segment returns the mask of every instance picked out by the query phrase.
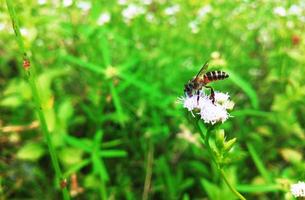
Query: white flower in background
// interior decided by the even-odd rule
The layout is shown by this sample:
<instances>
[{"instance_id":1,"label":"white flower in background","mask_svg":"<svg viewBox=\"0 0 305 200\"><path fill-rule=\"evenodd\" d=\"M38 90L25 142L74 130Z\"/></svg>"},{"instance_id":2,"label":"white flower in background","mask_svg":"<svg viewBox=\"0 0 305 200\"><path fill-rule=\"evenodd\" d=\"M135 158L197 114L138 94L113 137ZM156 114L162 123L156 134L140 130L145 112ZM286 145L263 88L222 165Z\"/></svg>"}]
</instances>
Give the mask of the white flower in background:
<instances>
[{"instance_id":1,"label":"white flower in background","mask_svg":"<svg viewBox=\"0 0 305 200\"><path fill-rule=\"evenodd\" d=\"M195 133L195 134L190 131L192 130L190 130L183 124L181 124L180 126L179 124L180 132L177 133L177 137L197 146L198 147L200 147L200 137L199 133Z\"/></svg>"},{"instance_id":2,"label":"white flower in background","mask_svg":"<svg viewBox=\"0 0 305 200\"><path fill-rule=\"evenodd\" d=\"M211 54L211 58L214 59L219 59L220 57L220 52L216 51L213 51Z\"/></svg>"},{"instance_id":3,"label":"white flower in background","mask_svg":"<svg viewBox=\"0 0 305 200\"><path fill-rule=\"evenodd\" d=\"M234 104L229 98L230 98L228 94L226 94L219 92L215 92L215 101L214 105L211 99L210 100L210 95L206 95L205 93L201 92L199 95L199 101L197 101L198 95L194 95L190 97L189 96L185 96L178 99L182 102L184 108L187 108L192 114L194 117L193 111L194 111L198 110L202 120L206 123L214 124L218 122L225 122L230 116L227 110L229 110L233 108Z\"/></svg>"},{"instance_id":4,"label":"white flower in background","mask_svg":"<svg viewBox=\"0 0 305 200\"><path fill-rule=\"evenodd\" d=\"M110 13L106 12L102 12L104 13L101 13L97 21L97 24L102 26L103 25L109 22L110 22L111 18L111 17Z\"/></svg>"},{"instance_id":5,"label":"white flower in background","mask_svg":"<svg viewBox=\"0 0 305 200\"><path fill-rule=\"evenodd\" d=\"M199 25L203 20L203 19L206 15L212 11L212 9L211 5L207 5L202 7L198 10L198 12L196 17L192 22L191 20L188 24L188 26L191 30L191 32L195 34L199 32L200 31L199 26Z\"/></svg>"},{"instance_id":6,"label":"white flower in background","mask_svg":"<svg viewBox=\"0 0 305 200\"><path fill-rule=\"evenodd\" d=\"M298 183L294 184L292 184L290 190L293 196L296 197L305 197L305 183L300 181Z\"/></svg>"},{"instance_id":7,"label":"white flower in background","mask_svg":"<svg viewBox=\"0 0 305 200\"><path fill-rule=\"evenodd\" d=\"M91 9L91 3L89 2L83 1L81 1L77 3L77 7L84 11L87 11Z\"/></svg>"},{"instance_id":8,"label":"white flower in background","mask_svg":"<svg viewBox=\"0 0 305 200\"><path fill-rule=\"evenodd\" d=\"M73 4L73 0L63 0L62 3L64 7L68 7L72 5Z\"/></svg>"},{"instance_id":9,"label":"white flower in background","mask_svg":"<svg viewBox=\"0 0 305 200\"><path fill-rule=\"evenodd\" d=\"M151 23L154 22L155 18L154 14L150 12L148 13L147 13L145 17L146 21Z\"/></svg>"},{"instance_id":10,"label":"white flower in background","mask_svg":"<svg viewBox=\"0 0 305 200\"><path fill-rule=\"evenodd\" d=\"M5 24L4 23L0 23L0 31L4 30L5 28Z\"/></svg>"},{"instance_id":11,"label":"white flower in background","mask_svg":"<svg viewBox=\"0 0 305 200\"><path fill-rule=\"evenodd\" d=\"M191 30L191 32L195 34L199 32L199 30L200 30L198 26L198 22L194 20L194 21L189 22L188 25L188 26Z\"/></svg>"},{"instance_id":12,"label":"white flower in background","mask_svg":"<svg viewBox=\"0 0 305 200\"><path fill-rule=\"evenodd\" d=\"M121 5L126 5L127 4L127 0L118 0L118 4Z\"/></svg>"},{"instance_id":13,"label":"white flower in background","mask_svg":"<svg viewBox=\"0 0 305 200\"><path fill-rule=\"evenodd\" d=\"M203 7L199 9L198 14L198 18L201 19L205 17L206 15L212 11L212 9L211 5L205 5L207 6L203 6Z\"/></svg>"},{"instance_id":14,"label":"white flower in background","mask_svg":"<svg viewBox=\"0 0 305 200\"><path fill-rule=\"evenodd\" d=\"M41 5L47 4L45 3L48 1L45 0L38 0L38 4Z\"/></svg>"},{"instance_id":15,"label":"white flower in background","mask_svg":"<svg viewBox=\"0 0 305 200\"><path fill-rule=\"evenodd\" d=\"M20 28L20 31L21 35L27 37L29 34L29 30L26 28Z\"/></svg>"},{"instance_id":16,"label":"white flower in background","mask_svg":"<svg viewBox=\"0 0 305 200\"><path fill-rule=\"evenodd\" d=\"M145 11L146 10L142 7L135 4L132 4L128 5L128 7L122 10L122 16L124 17L124 21L128 23L137 16L143 14Z\"/></svg>"},{"instance_id":17,"label":"white flower in background","mask_svg":"<svg viewBox=\"0 0 305 200\"><path fill-rule=\"evenodd\" d=\"M277 7L273 9L274 14L278 15L283 17L286 16L286 11L284 7Z\"/></svg>"},{"instance_id":18,"label":"white flower in background","mask_svg":"<svg viewBox=\"0 0 305 200\"><path fill-rule=\"evenodd\" d=\"M168 21L170 25L175 25L177 23L177 19L173 16L169 18Z\"/></svg>"},{"instance_id":19,"label":"white flower in background","mask_svg":"<svg viewBox=\"0 0 305 200\"><path fill-rule=\"evenodd\" d=\"M302 13L302 8L301 10L300 6L294 4L289 8L288 13L291 15L295 15L300 16Z\"/></svg>"},{"instance_id":20,"label":"white flower in background","mask_svg":"<svg viewBox=\"0 0 305 200\"><path fill-rule=\"evenodd\" d=\"M154 1L152 0L140 0L140 2L141 2L145 5L149 5Z\"/></svg>"},{"instance_id":21,"label":"white flower in background","mask_svg":"<svg viewBox=\"0 0 305 200\"><path fill-rule=\"evenodd\" d=\"M174 15L178 12L180 11L180 6L178 4L165 8L164 13L167 15Z\"/></svg>"}]
</instances>

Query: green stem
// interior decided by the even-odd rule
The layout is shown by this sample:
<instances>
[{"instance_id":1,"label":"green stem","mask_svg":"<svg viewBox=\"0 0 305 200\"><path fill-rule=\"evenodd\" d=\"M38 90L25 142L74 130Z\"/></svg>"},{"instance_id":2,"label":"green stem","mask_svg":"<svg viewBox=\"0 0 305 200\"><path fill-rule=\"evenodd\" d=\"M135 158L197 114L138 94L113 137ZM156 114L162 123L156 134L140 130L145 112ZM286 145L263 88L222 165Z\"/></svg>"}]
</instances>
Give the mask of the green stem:
<instances>
[{"instance_id":1,"label":"green stem","mask_svg":"<svg viewBox=\"0 0 305 200\"><path fill-rule=\"evenodd\" d=\"M225 173L223 169L221 167L219 170L221 174L221 176L226 183L227 185L230 189L238 198L242 200L246 200L246 198L239 193L232 185L227 178Z\"/></svg>"},{"instance_id":2,"label":"green stem","mask_svg":"<svg viewBox=\"0 0 305 200\"><path fill-rule=\"evenodd\" d=\"M105 181L102 179L101 180L101 189L100 187L101 199L103 200L107 200L107 194Z\"/></svg>"},{"instance_id":3,"label":"green stem","mask_svg":"<svg viewBox=\"0 0 305 200\"><path fill-rule=\"evenodd\" d=\"M205 132L206 132L205 135L204 135L202 127L200 123L202 122L198 122L199 127L200 131L200 134L209 153L213 161L216 166L218 171L220 174L222 178L233 193L241 200L246 200L246 198L241 195L233 186L229 181L221 165L220 165L216 156L213 152L213 151L209 143L210 136L212 132L213 128L214 129L216 128L213 126L209 127Z\"/></svg>"},{"instance_id":4,"label":"green stem","mask_svg":"<svg viewBox=\"0 0 305 200\"><path fill-rule=\"evenodd\" d=\"M19 48L23 55L23 62L28 62L28 64L23 67L27 79L28 79L32 93L38 116L40 122L41 130L48 147L49 153L51 157L51 161L54 169L57 181L57 185L60 185L61 182L65 181L65 179L61 171L57 156L51 139L51 135L48 129L46 120L44 114L42 110L42 103L40 98L38 89L37 88L36 79L34 75L34 71L33 66L30 65L30 61L26 53L26 51L23 40L21 35L19 26L16 13L13 5L12 0L6 0L6 2L9 12L12 23L13 28L15 33L17 42L19 46ZM69 200L70 198L68 191L66 187L63 187L62 191L64 200Z\"/></svg>"}]
</instances>

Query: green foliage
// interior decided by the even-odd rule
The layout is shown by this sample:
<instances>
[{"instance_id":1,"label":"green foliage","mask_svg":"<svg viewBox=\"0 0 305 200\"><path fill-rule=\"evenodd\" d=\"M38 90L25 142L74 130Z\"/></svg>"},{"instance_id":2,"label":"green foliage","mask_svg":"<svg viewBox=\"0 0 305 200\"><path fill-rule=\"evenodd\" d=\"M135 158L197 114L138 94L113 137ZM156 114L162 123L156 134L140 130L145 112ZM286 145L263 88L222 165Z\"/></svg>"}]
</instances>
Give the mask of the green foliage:
<instances>
[{"instance_id":1,"label":"green foliage","mask_svg":"<svg viewBox=\"0 0 305 200\"><path fill-rule=\"evenodd\" d=\"M207 132L204 126L197 126L197 120L177 102L177 97L182 96L184 84L193 77L205 61L209 60L209 70L222 70L231 75L228 79L211 83L214 89L229 94L235 105L230 118L210 135L211 148L227 175L230 182L248 199L294 199L289 192L289 184L305 180L304 147L305 131L305 86L304 3L300 1L201 1L197 0L185 1L130 1L92 1L80 0L68 1L13 1L20 30L16 37L11 26L9 11L4 3L0 5L0 156L0 199L32 198L37 199L58 199L60 195L48 151L39 127L31 125L38 120L36 111L44 115L52 144L68 183L68 190L78 199L216 199L234 199L235 197L220 176L199 134ZM35 68L30 74L36 81L38 94L33 93L33 83L23 71L22 64L24 50ZM126 10L131 4L138 6L138 14L132 17L132 11ZM72 187L74 174L77 176L77 186ZM34 101L38 97L41 107ZM107 13L111 16L107 22Z\"/></svg>"}]
</instances>

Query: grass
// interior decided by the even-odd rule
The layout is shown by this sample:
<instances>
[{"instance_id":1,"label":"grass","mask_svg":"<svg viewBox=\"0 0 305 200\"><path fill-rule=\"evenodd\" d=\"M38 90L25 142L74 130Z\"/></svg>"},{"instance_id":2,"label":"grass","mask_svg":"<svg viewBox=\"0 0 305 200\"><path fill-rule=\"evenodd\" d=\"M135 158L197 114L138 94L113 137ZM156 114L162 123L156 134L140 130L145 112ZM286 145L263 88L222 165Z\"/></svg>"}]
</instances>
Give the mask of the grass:
<instances>
[{"instance_id":1,"label":"grass","mask_svg":"<svg viewBox=\"0 0 305 200\"><path fill-rule=\"evenodd\" d=\"M302 1L282 2L179 1L138 1L133 4L139 7L139 12L132 16L126 11L131 3L121 5L118 1L87 1L75 0L70 6L69 1L49 2L30 0L26 2L7 0L8 8L5 3L0 5L0 145L1 152L0 169L0 199L17 199L30 198L61 199L70 197L76 199L214 199L237 199L224 181L201 138L196 119L180 105L176 103L178 97L183 95L184 84L193 77L205 61L209 60L209 70L222 70L229 74L230 78L209 84L216 90L229 93L235 105L230 117L210 138L210 147L224 157L221 163L228 182L247 199L294 199L289 190L291 184L305 179L303 158L305 121L304 54L304 22ZM236 138L236 142L229 152L223 152L218 132L225 131L224 142ZM67 186L61 195L60 182L67 178ZM102 13L110 14L110 22L99 19ZM23 60L30 61L30 68L23 68ZM178 10L171 10L173 5L179 5Z\"/></svg>"}]
</instances>

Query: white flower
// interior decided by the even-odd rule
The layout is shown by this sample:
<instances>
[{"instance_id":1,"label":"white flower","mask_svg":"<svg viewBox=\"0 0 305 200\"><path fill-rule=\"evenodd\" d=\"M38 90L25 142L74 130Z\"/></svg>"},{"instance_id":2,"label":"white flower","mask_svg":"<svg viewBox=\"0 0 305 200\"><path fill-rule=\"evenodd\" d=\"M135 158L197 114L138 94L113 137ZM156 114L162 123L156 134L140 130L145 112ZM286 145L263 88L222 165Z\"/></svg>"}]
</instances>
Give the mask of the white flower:
<instances>
[{"instance_id":1,"label":"white flower","mask_svg":"<svg viewBox=\"0 0 305 200\"><path fill-rule=\"evenodd\" d=\"M84 11L87 11L91 9L91 3L85 1L81 1L77 3L77 7Z\"/></svg>"},{"instance_id":2,"label":"white flower","mask_svg":"<svg viewBox=\"0 0 305 200\"><path fill-rule=\"evenodd\" d=\"M5 24L4 23L0 23L0 31L4 30L5 28Z\"/></svg>"},{"instance_id":3,"label":"white flower","mask_svg":"<svg viewBox=\"0 0 305 200\"><path fill-rule=\"evenodd\" d=\"M305 197L305 183L300 181L298 183L294 184L292 184L290 190L293 196L296 197Z\"/></svg>"},{"instance_id":4,"label":"white flower","mask_svg":"<svg viewBox=\"0 0 305 200\"><path fill-rule=\"evenodd\" d=\"M198 14L198 18L201 19L205 17L210 11L211 13L212 8L211 5L207 5L199 9Z\"/></svg>"},{"instance_id":5,"label":"white flower","mask_svg":"<svg viewBox=\"0 0 305 200\"><path fill-rule=\"evenodd\" d=\"M101 13L97 21L97 24L102 25L106 24L107 23L111 20L111 16L110 13L106 12L102 12L104 13Z\"/></svg>"},{"instance_id":6,"label":"white flower","mask_svg":"<svg viewBox=\"0 0 305 200\"><path fill-rule=\"evenodd\" d=\"M201 108L199 107L199 103L197 103L197 95L194 95L190 97L186 96L187 97L181 97L179 100L183 103L183 107L188 109L188 111L191 111L197 108L197 109Z\"/></svg>"},{"instance_id":7,"label":"white flower","mask_svg":"<svg viewBox=\"0 0 305 200\"><path fill-rule=\"evenodd\" d=\"M222 123L228 119L229 118L229 114L227 112L225 108L218 104L213 104L211 100L207 99L206 98L205 104L201 107L200 116L201 114L201 119L203 119L205 123L209 123L214 124L217 122L222 122Z\"/></svg>"},{"instance_id":8,"label":"white flower","mask_svg":"<svg viewBox=\"0 0 305 200\"><path fill-rule=\"evenodd\" d=\"M154 22L155 18L154 14L150 12L148 13L147 13L145 17L146 21L150 22L150 23Z\"/></svg>"},{"instance_id":9,"label":"white flower","mask_svg":"<svg viewBox=\"0 0 305 200\"><path fill-rule=\"evenodd\" d=\"M20 31L21 35L26 37L27 36L30 34L29 30L26 28L20 28Z\"/></svg>"},{"instance_id":10,"label":"white flower","mask_svg":"<svg viewBox=\"0 0 305 200\"><path fill-rule=\"evenodd\" d=\"M149 5L154 1L152 0L141 0L141 2L145 5Z\"/></svg>"},{"instance_id":11,"label":"white flower","mask_svg":"<svg viewBox=\"0 0 305 200\"><path fill-rule=\"evenodd\" d=\"M68 7L72 5L73 3L73 1L71 0L63 0L62 3L64 7Z\"/></svg>"},{"instance_id":12,"label":"white flower","mask_svg":"<svg viewBox=\"0 0 305 200\"><path fill-rule=\"evenodd\" d=\"M192 114L194 116L193 112L194 110L198 110L202 120L206 123L214 124L218 122L225 122L230 116L227 111L228 109L232 109L234 105L234 103L233 102L229 100L229 96L230 95L219 92L215 92L215 103L213 103L210 97L210 95L206 95L205 93L201 92L199 95L199 101L197 101L198 97L198 95L194 95L190 97L186 95L185 97L181 97L179 100L183 103L183 107L188 109Z\"/></svg>"},{"instance_id":13,"label":"white flower","mask_svg":"<svg viewBox=\"0 0 305 200\"><path fill-rule=\"evenodd\" d=\"M118 4L121 5L126 5L127 4L127 0L118 0Z\"/></svg>"},{"instance_id":14,"label":"white flower","mask_svg":"<svg viewBox=\"0 0 305 200\"><path fill-rule=\"evenodd\" d=\"M234 102L232 101L230 101L230 95L229 97L228 93L225 93L215 92L215 102L223 107L228 110L232 110L234 106Z\"/></svg>"},{"instance_id":15,"label":"white flower","mask_svg":"<svg viewBox=\"0 0 305 200\"><path fill-rule=\"evenodd\" d=\"M188 27L191 29L192 33L196 34L197 33L199 32L198 22L196 21L192 21L188 23Z\"/></svg>"},{"instance_id":16,"label":"white flower","mask_svg":"<svg viewBox=\"0 0 305 200\"><path fill-rule=\"evenodd\" d=\"M274 14L276 14L283 17L286 16L286 11L284 7L277 7L273 9Z\"/></svg>"},{"instance_id":17,"label":"white flower","mask_svg":"<svg viewBox=\"0 0 305 200\"><path fill-rule=\"evenodd\" d=\"M302 14L302 8L301 10L300 6L294 4L289 8L288 13L291 15L297 15L297 16Z\"/></svg>"},{"instance_id":18,"label":"white flower","mask_svg":"<svg viewBox=\"0 0 305 200\"><path fill-rule=\"evenodd\" d=\"M175 5L168 7L164 10L164 13L167 15L174 15L178 12L180 11L180 7L177 3L177 5Z\"/></svg>"},{"instance_id":19,"label":"white flower","mask_svg":"<svg viewBox=\"0 0 305 200\"><path fill-rule=\"evenodd\" d=\"M38 0L38 4L41 5L42 5L46 4L46 0Z\"/></svg>"},{"instance_id":20,"label":"white flower","mask_svg":"<svg viewBox=\"0 0 305 200\"><path fill-rule=\"evenodd\" d=\"M124 17L124 21L126 21L128 23L134 18L139 15L143 14L145 11L146 10L142 7L135 4L132 4L128 5L128 7L122 10L122 16Z\"/></svg>"}]
</instances>

